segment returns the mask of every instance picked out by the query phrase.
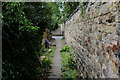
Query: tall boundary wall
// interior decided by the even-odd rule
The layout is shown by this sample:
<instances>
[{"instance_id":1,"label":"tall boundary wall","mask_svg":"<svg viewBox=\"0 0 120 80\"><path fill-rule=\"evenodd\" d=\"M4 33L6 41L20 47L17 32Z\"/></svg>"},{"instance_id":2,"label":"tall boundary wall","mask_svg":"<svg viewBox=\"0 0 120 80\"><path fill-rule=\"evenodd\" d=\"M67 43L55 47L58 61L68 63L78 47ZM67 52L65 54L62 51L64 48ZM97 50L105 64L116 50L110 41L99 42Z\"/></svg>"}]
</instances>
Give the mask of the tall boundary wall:
<instances>
[{"instance_id":1,"label":"tall boundary wall","mask_svg":"<svg viewBox=\"0 0 120 80\"><path fill-rule=\"evenodd\" d=\"M97 2L93 3L89 2L89 5L85 12L83 16L80 16L81 12L80 10L74 13L74 15L63 24L64 28L64 33L67 44L72 47L74 51L74 55L76 59L77 67L77 71L79 75L79 77L88 78L119 78L120 72L120 2Z\"/></svg>"}]
</instances>

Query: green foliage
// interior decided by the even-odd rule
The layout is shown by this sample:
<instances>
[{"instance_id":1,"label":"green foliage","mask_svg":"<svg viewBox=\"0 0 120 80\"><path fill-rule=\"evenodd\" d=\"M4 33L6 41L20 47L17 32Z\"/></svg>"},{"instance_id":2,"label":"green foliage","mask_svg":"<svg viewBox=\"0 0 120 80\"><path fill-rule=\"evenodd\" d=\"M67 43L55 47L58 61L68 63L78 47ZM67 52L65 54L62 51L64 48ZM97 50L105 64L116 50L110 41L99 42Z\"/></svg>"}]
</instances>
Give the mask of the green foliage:
<instances>
[{"instance_id":1,"label":"green foliage","mask_svg":"<svg viewBox=\"0 0 120 80\"><path fill-rule=\"evenodd\" d=\"M63 77L66 78L76 78L76 69L72 69L74 70L67 70L64 72L63 73Z\"/></svg>"},{"instance_id":2,"label":"green foliage","mask_svg":"<svg viewBox=\"0 0 120 80\"><path fill-rule=\"evenodd\" d=\"M53 56L54 56L55 47L53 46L51 46L51 51L49 52L50 51L44 52L46 53L42 55L47 57L43 59L42 62L44 66L45 69L50 69L51 68L50 64L51 64Z\"/></svg>"},{"instance_id":3,"label":"green foliage","mask_svg":"<svg viewBox=\"0 0 120 80\"><path fill-rule=\"evenodd\" d=\"M62 15L63 17L61 19L61 23L68 19L68 18L79 5L79 2L65 2L60 4L64 5L60 8L64 11L62 11Z\"/></svg>"},{"instance_id":4,"label":"green foliage","mask_svg":"<svg viewBox=\"0 0 120 80\"><path fill-rule=\"evenodd\" d=\"M81 12L80 16L82 16L85 12L85 11L88 6L88 2L80 2L79 5L80 3L80 8Z\"/></svg>"},{"instance_id":5,"label":"green foliage","mask_svg":"<svg viewBox=\"0 0 120 80\"><path fill-rule=\"evenodd\" d=\"M49 71L51 69L51 65L50 65L52 62L52 60L54 56L55 46L52 46L51 44L50 49L47 49L45 53L44 53L41 55L46 57L42 60L41 59L42 68L40 67L41 72L40 76L40 80L44 78L44 77L48 77L49 75L50 74L46 71ZM51 51L48 50L52 49L51 50Z\"/></svg>"},{"instance_id":6,"label":"green foliage","mask_svg":"<svg viewBox=\"0 0 120 80\"><path fill-rule=\"evenodd\" d=\"M49 2L48 4L50 11L51 9L52 14L51 18L52 17L51 23L52 27L50 28L54 29L57 29L58 28L60 23L59 20L61 18L61 14L59 8L59 2L55 3L57 2Z\"/></svg>"},{"instance_id":7,"label":"green foliage","mask_svg":"<svg viewBox=\"0 0 120 80\"><path fill-rule=\"evenodd\" d=\"M62 69L63 75L62 73L63 78L76 78L77 75L76 70L76 64L75 60L73 56L73 53L70 52L70 47L67 45L66 45L62 48L61 52L62 60ZM65 49L65 47L66 47L66 48ZM68 50L69 50L69 51L68 52Z\"/></svg>"},{"instance_id":8,"label":"green foliage","mask_svg":"<svg viewBox=\"0 0 120 80\"><path fill-rule=\"evenodd\" d=\"M35 9L30 9L28 8L32 5L34 6L37 4L33 3L33 4L31 3L28 7L25 3L11 2L5 2L3 3L2 4L2 37L3 43L2 47L3 54L2 67L3 65L2 72L3 77L2 75L3 80L9 79L14 80L19 80L28 79L32 80L37 79L38 75L40 75L42 71L41 65L38 58L39 58L40 53L39 52L41 48L41 44L43 36L44 29L50 25L46 22L52 19L48 17L51 16L46 11L50 10L49 9L45 3L42 3L42 5L40 5L34 10ZM26 8L31 11L29 12L25 12ZM44 5L46 7L43 9L40 8ZM37 11L39 11L42 10L42 12L41 13L37 13ZM45 14L42 13L43 11ZM39 19L36 18L39 17ZM48 14L49 16L46 15ZM39 26L41 27L38 27ZM48 62L49 64L49 61Z\"/></svg>"},{"instance_id":9,"label":"green foliage","mask_svg":"<svg viewBox=\"0 0 120 80\"><path fill-rule=\"evenodd\" d=\"M59 51L61 52L70 52L70 49L68 45L65 45L62 49L62 50Z\"/></svg>"},{"instance_id":10,"label":"green foliage","mask_svg":"<svg viewBox=\"0 0 120 80\"><path fill-rule=\"evenodd\" d=\"M62 18L60 20L61 23L67 20L69 16L73 13L78 6L80 6L81 13L80 16L84 14L86 7L87 9L88 3L89 2L63 2L65 3L60 3L60 8L63 10L61 14Z\"/></svg>"},{"instance_id":11,"label":"green foliage","mask_svg":"<svg viewBox=\"0 0 120 80\"><path fill-rule=\"evenodd\" d=\"M25 4L25 8L23 9L28 20L34 24L36 25L34 26L40 26L42 31L43 30L46 28L50 29L50 30L58 28L58 24L59 24L58 20L60 17L60 11L58 7L60 6L55 2L54 3L52 2L46 2L48 3L42 2L36 2L30 3L32 2L26 2Z\"/></svg>"}]
</instances>

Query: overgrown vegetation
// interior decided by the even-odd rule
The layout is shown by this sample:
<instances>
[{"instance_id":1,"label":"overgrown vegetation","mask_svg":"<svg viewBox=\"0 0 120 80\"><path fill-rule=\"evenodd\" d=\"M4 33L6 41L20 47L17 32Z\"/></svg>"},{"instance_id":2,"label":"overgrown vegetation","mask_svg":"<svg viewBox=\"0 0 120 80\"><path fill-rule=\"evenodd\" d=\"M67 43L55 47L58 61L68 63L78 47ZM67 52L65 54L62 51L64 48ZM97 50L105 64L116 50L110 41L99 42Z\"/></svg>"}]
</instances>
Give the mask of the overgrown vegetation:
<instances>
[{"instance_id":1,"label":"overgrown vegetation","mask_svg":"<svg viewBox=\"0 0 120 80\"><path fill-rule=\"evenodd\" d=\"M56 47L51 44L50 47L50 49L45 49L45 52L43 52L40 58L41 64L41 74L39 76L40 79L47 78L49 76L49 72L47 72L51 69L51 65L50 65L54 56L54 52L56 48L54 48Z\"/></svg>"},{"instance_id":2,"label":"overgrown vegetation","mask_svg":"<svg viewBox=\"0 0 120 80\"><path fill-rule=\"evenodd\" d=\"M76 64L75 60L73 56L73 53L71 53L70 48L68 45L65 45L60 52L61 52L62 60L62 77L65 78L76 78L77 76L76 68Z\"/></svg>"},{"instance_id":3,"label":"overgrown vegetation","mask_svg":"<svg viewBox=\"0 0 120 80\"><path fill-rule=\"evenodd\" d=\"M62 50L59 51L61 52L70 52L70 49L68 45L65 45L62 49Z\"/></svg>"},{"instance_id":4,"label":"overgrown vegetation","mask_svg":"<svg viewBox=\"0 0 120 80\"><path fill-rule=\"evenodd\" d=\"M38 57L41 55L39 51L41 50L41 44L43 36L43 31L44 33L45 28L53 29L53 26L52 28L50 27L55 25L56 24L51 22L52 20L51 14L52 15L51 9L49 9L49 5L47 3L27 3L9 2L5 2L3 3L2 4L2 43L3 44L2 47L3 50L2 55L3 53L2 62L2 76L3 80L9 79L14 80L19 80L28 79L32 80L37 79L38 75L42 75L41 74L42 69L40 69L42 65L40 63ZM28 12L25 10L29 10ZM29 4L29 6L27 5Z\"/></svg>"}]
</instances>

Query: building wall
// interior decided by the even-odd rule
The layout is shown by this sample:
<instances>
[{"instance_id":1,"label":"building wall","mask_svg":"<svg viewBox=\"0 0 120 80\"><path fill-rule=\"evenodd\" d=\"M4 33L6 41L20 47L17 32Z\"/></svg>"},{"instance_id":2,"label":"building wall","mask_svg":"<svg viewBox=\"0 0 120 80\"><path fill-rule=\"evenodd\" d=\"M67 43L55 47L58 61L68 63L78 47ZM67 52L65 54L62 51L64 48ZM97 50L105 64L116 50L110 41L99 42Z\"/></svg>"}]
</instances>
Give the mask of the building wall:
<instances>
[{"instance_id":1,"label":"building wall","mask_svg":"<svg viewBox=\"0 0 120 80\"><path fill-rule=\"evenodd\" d=\"M120 52L120 11L120 2L108 2L104 3L98 2L94 2L96 3L90 3L83 16L80 16L81 11L79 10L72 16L70 20L66 21L64 25L65 37L67 43L73 48L75 57L76 57L77 67L77 71L79 75L79 77L81 76L86 78L87 77L98 78L96 77L105 78L118 78L119 76L119 66Z\"/></svg>"}]
</instances>

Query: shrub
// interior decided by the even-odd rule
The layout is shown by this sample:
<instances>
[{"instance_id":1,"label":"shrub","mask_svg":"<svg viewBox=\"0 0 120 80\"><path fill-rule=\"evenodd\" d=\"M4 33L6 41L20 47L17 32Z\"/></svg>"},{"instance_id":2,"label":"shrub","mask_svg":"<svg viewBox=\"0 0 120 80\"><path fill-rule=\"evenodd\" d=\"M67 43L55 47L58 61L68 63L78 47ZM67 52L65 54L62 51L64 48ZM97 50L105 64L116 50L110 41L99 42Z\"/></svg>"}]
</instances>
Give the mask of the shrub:
<instances>
[{"instance_id":1,"label":"shrub","mask_svg":"<svg viewBox=\"0 0 120 80\"><path fill-rule=\"evenodd\" d=\"M24 79L28 79L33 80L31 79L36 79L37 75L42 73L40 73L40 69L37 69L42 65L40 65L38 57L39 51L41 48L42 32L40 28L41 27L33 26L34 25L30 22L29 22L25 15L23 11L24 5L24 3L9 2L5 2L3 3L2 4L2 38L3 42L2 49L3 53L2 57L3 61L2 66L2 79L4 80L8 79L15 80Z\"/></svg>"}]
</instances>

